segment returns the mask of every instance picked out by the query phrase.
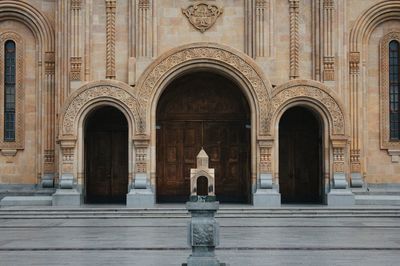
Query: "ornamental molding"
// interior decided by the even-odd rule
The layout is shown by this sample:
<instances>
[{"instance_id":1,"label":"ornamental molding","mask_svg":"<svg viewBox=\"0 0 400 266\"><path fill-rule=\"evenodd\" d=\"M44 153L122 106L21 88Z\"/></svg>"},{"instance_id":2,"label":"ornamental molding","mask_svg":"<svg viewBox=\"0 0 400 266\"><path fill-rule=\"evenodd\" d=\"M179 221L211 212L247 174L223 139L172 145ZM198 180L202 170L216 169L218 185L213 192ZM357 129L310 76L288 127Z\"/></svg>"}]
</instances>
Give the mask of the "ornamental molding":
<instances>
[{"instance_id":1,"label":"ornamental molding","mask_svg":"<svg viewBox=\"0 0 400 266\"><path fill-rule=\"evenodd\" d=\"M169 52L154 62L140 78L137 89L137 95L141 103L146 110L152 110L151 105L156 94L156 92L163 89L161 85L166 79L171 78L173 72L184 65L192 65L196 69L198 63L204 62L211 65L210 69L212 70L212 65L216 65L220 68L228 69L244 79L248 85L244 89L248 89L252 95L254 102L249 101L249 105L256 104L255 108L259 121L255 122L259 126L258 135L268 135L268 128L266 123L269 110L271 85L268 80L264 78L263 73L253 61L247 56L239 52L225 46L209 43L198 43L177 48ZM145 117L142 117L142 121L146 121Z\"/></svg>"},{"instance_id":2,"label":"ornamental molding","mask_svg":"<svg viewBox=\"0 0 400 266\"><path fill-rule=\"evenodd\" d=\"M394 150L400 150L400 141L390 141L390 131L389 108L389 56L388 52L389 48L389 43L393 40L397 40L400 44L400 32L390 32L383 37L380 42L380 100L380 141L381 149Z\"/></svg>"},{"instance_id":3,"label":"ornamental molding","mask_svg":"<svg viewBox=\"0 0 400 266\"><path fill-rule=\"evenodd\" d=\"M143 129L139 112L141 109L139 103L132 93L125 88L125 86L130 87L127 85L122 85L121 82L99 81L84 86L75 92L65 106L62 112L61 121L61 133L60 135L63 139L67 136L77 136L77 122L85 109L86 109L91 105L98 102L113 102L122 107L132 116L134 120L131 124L135 125L134 128L134 133L139 134L143 132Z\"/></svg>"},{"instance_id":4,"label":"ornamental molding","mask_svg":"<svg viewBox=\"0 0 400 266\"><path fill-rule=\"evenodd\" d=\"M278 123L277 118L279 112L285 108L288 104L304 100L316 103L321 109L317 110L323 115L327 113L330 126L331 134L336 135L345 135L346 131L345 125L347 124L345 119L344 110L337 97L326 87L320 83L308 80L295 80L279 87L275 90L271 101L270 114L266 123L271 131L272 131L273 124ZM323 109L324 109L328 112L324 112Z\"/></svg>"},{"instance_id":5,"label":"ornamental molding","mask_svg":"<svg viewBox=\"0 0 400 266\"><path fill-rule=\"evenodd\" d=\"M198 30L203 33L211 27L216 21L219 16L223 13L223 9L217 6L212 4L200 3L189 5L186 9L182 8L182 12L188 19L191 24Z\"/></svg>"},{"instance_id":6,"label":"ornamental molding","mask_svg":"<svg viewBox=\"0 0 400 266\"><path fill-rule=\"evenodd\" d=\"M18 34L14 32L5 32L0 35L0 106L0 149L24 149L25 131L25 121L24 100L25 96L24 85L24 45L22 37ZM4 94L5 96L4 89L4 46L6 41L13 40L16 46L16 67L15 102L15 108L16 106L15 115L15 141L9 142L4 141Z\"/></svg>"}]
</instances>

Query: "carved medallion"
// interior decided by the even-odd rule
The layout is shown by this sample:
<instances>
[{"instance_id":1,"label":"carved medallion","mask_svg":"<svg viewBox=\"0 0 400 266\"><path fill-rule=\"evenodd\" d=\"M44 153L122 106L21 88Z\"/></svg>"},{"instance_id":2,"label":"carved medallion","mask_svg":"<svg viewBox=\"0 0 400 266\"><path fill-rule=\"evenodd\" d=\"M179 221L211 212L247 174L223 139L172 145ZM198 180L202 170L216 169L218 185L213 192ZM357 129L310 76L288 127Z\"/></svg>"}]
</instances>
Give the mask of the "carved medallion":
<instances>
[{"instance_id":1,"label":"carved medallion","mask_svg":"<svg viewBox=\"0 0 400 266\"><path fill-rule=\"evenodd\" d=\"M186 9L182 9L182 11L188 18L190 22L194 27L202 32L203 32L210 28L215 22L218 17L223 13L223 9L215 5L213 5L202 3L198 3L200 4L195 4L191 5Z\"/></svg>"}]
</instances>

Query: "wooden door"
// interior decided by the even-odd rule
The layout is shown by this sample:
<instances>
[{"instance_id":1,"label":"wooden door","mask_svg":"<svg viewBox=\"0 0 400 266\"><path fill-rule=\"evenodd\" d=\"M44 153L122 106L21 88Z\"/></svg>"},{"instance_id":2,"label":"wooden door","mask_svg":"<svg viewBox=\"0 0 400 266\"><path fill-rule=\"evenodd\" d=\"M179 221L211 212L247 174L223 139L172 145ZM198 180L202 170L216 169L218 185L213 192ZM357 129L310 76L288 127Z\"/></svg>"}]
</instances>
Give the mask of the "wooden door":
<instances>
[{"instance_id":1,"label":"wooden door","mask_svg":"<svg viewBox=\"0 0 400 266\"><path fill-rule=\"evenodd\" d=\"M114 108L106 107L97 111L88 118L85 137L86 171L86 202L91 203L104 203L125 202L127 192L128 180L128 133L126 120L122 113Z\"/></svg>"},{"instance_id":2,"label":"wooden door","mask_svg":"<svg viewBox=\"0 0 400 266\"><path fill-rule=\"evenodd\" d=\"M279 126L279 180L282 202L291 203L320 203L322 200L322 173L321 142L321 136L319 123L311 112L305 108L301 107L295 107L288 110L282 117Z\"/></svg>"},{"instance_id":3,"label":"wooden door","mask_svg":"<svg viewBox=\"0 0 400 266\"><path fill-rule=\"evenodd\" d=\"M210 159L210 167L215 169L215 192L218 200L225 202L249 202L250 198L250 129L246 127L249 123L249 109L244 96L236 85L224 77L208 73L195 73L183 77L169 85L161 97L157 109L156 171L157 197L157 202L187 202L190 192L190 168L196 168L196 156L203 147Z\"/></svg>"}]
</instances>

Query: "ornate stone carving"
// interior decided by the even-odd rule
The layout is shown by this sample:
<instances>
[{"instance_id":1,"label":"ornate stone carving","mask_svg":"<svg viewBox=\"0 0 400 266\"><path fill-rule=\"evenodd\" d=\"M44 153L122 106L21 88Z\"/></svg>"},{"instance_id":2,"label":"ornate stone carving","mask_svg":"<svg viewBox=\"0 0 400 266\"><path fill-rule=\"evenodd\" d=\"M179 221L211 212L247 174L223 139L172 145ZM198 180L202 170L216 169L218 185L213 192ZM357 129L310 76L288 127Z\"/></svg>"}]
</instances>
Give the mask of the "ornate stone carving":
<instances>
[{"instance_id":1,"label":"ornate stone carving","mask_svg":"<svg viewBox=\"0 0 400 266\"><path fill-rule=\"evenodd\" d=\"M269 109L270 98L266 84L254 67L247 62L243 58L232 52L221 48L213 47L208 43L208 46L190 47L178 50L160 61L150 72L145 75L145 79L139 84L137 94L143 106L149 104L150 99L158 88L159 82L165 78L171 70L177 66L189 61L201 60L216 61L235 69L244 76L244 77L251 86L253 91L256 95L258 102L260 118L260 126L259 135L266 135L269 129L266 123ZM141 113L143 126L144 128L145 114L145 110L150 110L149 106L145 109L143 109Z\"/></svg>"},{"instance_id":2,"label":"ornate stone carving","mask_svg":"<svg viewBox=\"0 0 400 266\"><path fill-rule=\"evenodd\" d=\"M271 154L272 146L272 142L268 142L262 141L264 142L260 142L260 172L263 173L272 173L272 167L271 158L272 158Z\"/></svg>"},{"instance_id":3,"label":"ornate stone carving","mask_svg":"<svg viewBox=\"0 0 400 266\"><path fill-rule=\"evenodd\" d=\"M353 173L355 172L360 173L361 171L360 154L360 150L358 149L355 150L353 149L350 150L350 154L351 172Z\"/></svg>"},{"instance_id":4,"label":"ornate stone carving","mask_svg":"<svg viewBox=\"0 0 400 266\"><path fill-rule=\"evenodd\" d=\"M25 129L25 123L24 100L25 96L24 87L24 45L22 37L16 33L12 32L5 32L0 35L0 149L24 149ZM15 101L15 141L9 142L4 141L4 81L4 45L7 40L11 40L15 42L16 46L16 68Z\"/></svg>"},{"instance_id":5,"label":"ornate stone carving","mask_svg":"<svg viewBox=\"0 0 400 266\"><path fill-rule=\"evenodd\" d=\"M138 5L139 9L149 9L150 7L150 0L139 0L139 1Z\"/></svg>"},{"instance_id":6,"label":"ornate stone carving","mask_svg":"<svg viewBox=\"0 0 400 266\"><path fill-rule=\"evenodd\" d=\"M116 86L111 85L101 85L90 87L82 91L79 91L78 93L69 104L64 114L62 122L62 134L67 135L72 135L76 134L74 127L74 124L82 108L89 102L96 99L100 99L113 100L121 103L128 108L134 117L135 121L135 127L136 133L143 133L144 131L143 125L139 114L140 107L138 102L134 96L127 91Z\"/></svg>"},{"instance_id":7,"label":"ornate stone carving","mask_svg":"<svg viewBox=\"0 0 400 266\"><path fill-rule=\"evenodd\" d=\"M55 53L53 52L46 52L45 55L45 74L48 75L54 75L55 71Z\"/></svg>"},{"instance_id":8,"label":"ornate stone carving","mask_svg":"<svg viewBox=\"0 0 400 266\"><path fill-rule=\"evenodd\" d=\"M138 139L140 140L135 140L134 143L136 150L136 173L146 173L147 171L147 152L149 144L149 140L145 139Z\"/></svg>"},{"instance_id":9,"label":"ornate stone carving","mask_svg":"<svg viewBox=\"0 0 400 266\"><path fill-rule=\"evenodd\" d=\"M71 61L70 78L72 81L77 81L81 80L82 59L81 57L71 57Z\"/></svg>"},{"instance_id":10,"label":"ornate stone carving","mask_svg":"<svg viewBox=\"0 0 400 266\"><path fill-rule=\"evenodd\" d=\"M323 77L325 81L333 81L334 79L334 73L335 75L334 66L334 57L324 57L324 68Z\"/></svg>"},{"instance_id":11,"label":"ornate stone carving","mask_svg":"<svg viewBox=\"0 0 400 266\"><path fill-rule=\"evenodd\" d=\"M350 52L349 55L349 62L350 74L358 74L359 72L360 54L359 52Z\"/></svg>"},{"instance_id":12,"label":"ornate stone carving","mask_svg":"<svg viewBox=\"0 0 400 266\"><path fill-rule=\"evenodd\" d=\"M333 168L333 172L338 173L344 173L345 171L345 166L344 157L345 159L344 152L344 148L342 147L333 147L333 162L334 160Z\"/></svg>"},{"instance_id":13,"label":"ornate stone carving","mask_svg":"<svg viewBox=\"0 0 400 266\"><path fill-rule=\"evenodd\" d=\"M396 150L400 150L400 141L396 141L390 140L390 130L389 107L389 47L389 43L393 40L397 40L400 44L400 32L390 32L381 39L380 46L380 141L381 149Z\"/></svg>"},{"instance_id":14,"label":"ornate stone carving","mask_svg":"<svg viewBox=\"0 0 400 266\"><path fill-rule=\"evenodd\" d=\"M115 20L116 4L116 0L106 0L106 78L115 79L116 75L115 74Z\"/></svg>"},{"instance_id":15,"label":"ornate stone carving","mask_svg":"<svg viewBox=\"0 0 400 266\"><path fill-rule=\"evenodd\" d=\"M215 22L218 17L223 13L223 9L215 5L203 3L197 3L199 4L194 4L185 9L182 9L183 14L185 14L191 24L202 33L209 29Z\"/></svg>"},{"instance_id":16,"label":"ornate stone carving","mask_svg":"<svg viewBox=\"0 0 400 266\"><path fill-rule=\"evenodd\" d=\"M294 79L299 77L299 69L298 71L299 65L299 0L289 0L290 25L290 79Z\"/></svg>"},{"instance_id":17,"label":"ornate stone carving","mask_svg":"<svg viewBox=\"0 0 400 266\"><path fill-rule=\"evenodd\" d=\"M76 10L81 9L81 1L83 0L71 0L71 8L72 10Z\"/></svg>"},{"instance_id":18,"label":"ornate stone carving","mask_svg":"<svg viewBox=\"0 0 400 266\"><path fill-rule=\"evenodd\" d=\"M277 92L273 97L271 101L270 115L267 121L268 128L272 127L271 123L271 119L276 116L276 112L280 109L287 103L293 101L297 98L308 98L315 101L319 103L328 110L332 123L332 134L345 134L345 120L344 115L341 109L335 99L329 94L323 90L317 87L312 86L308 86L300 83L299 85L285 88Z\"/></svg>"}]
</instances>

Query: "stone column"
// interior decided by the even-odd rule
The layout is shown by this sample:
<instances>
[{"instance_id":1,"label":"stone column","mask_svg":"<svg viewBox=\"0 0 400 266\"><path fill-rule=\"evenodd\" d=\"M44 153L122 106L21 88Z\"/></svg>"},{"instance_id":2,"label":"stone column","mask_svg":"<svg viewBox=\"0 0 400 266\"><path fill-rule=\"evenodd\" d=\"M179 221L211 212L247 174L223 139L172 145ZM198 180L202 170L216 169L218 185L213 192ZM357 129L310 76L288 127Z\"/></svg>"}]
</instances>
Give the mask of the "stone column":
<instances>
[{"instance_id":1,"label":"stone column","mask_svg":"<svg viewBox=\"0 0 400 266\"><path fill-rule=\"evenodd\" d=\"M65 140L60 140L61 156L60 156L62 161L61 164L60 174L59 187L53 196L53 205L58 206L77 206L81 205L82 201L82 194L80 190L77 186L77 181L74 175L74 160L76 139L63 139Z\"/></svg>"},{"instance_id":2,"label":"stone column","mask_svg":"<svg viewBox=\"0 0 400 266\"><path fill-rule=\"evenodd\" d=\"M291 79L295 79L299 77L299 21L299 0L289 0L289 4L290 26L290 73L289 78Z\"/></svg>"},{"instance_id":3,"label":"stone column","mask_svg":"<svg viewBox=\"0 0 400 266\"><path fill-rule=\"evenodd\" d=\"M351 145L350 149L351 159L351 187L363 187L363 180L361 172L360 149L359 118L360 117L358 92L359 88L358 83L360 71L360 52L350 52L349 56L350 92L350 103Z\"/></svg>"},{"instance_id":4,"label":"stone column","mask_svg":"<svg viewBox=\"0 0 400 266\"><path fill-rule=\"evenodd\" d=\"M45 68L43 102L44 106L43 109L44 111L43 122L45 129L43 139L44 137L44 161L43 174L41 182L42 187L54 187L55 167L55 52L45 52Z\"/></svg>"},{"instance_id":5,"label":"stone column","mask_svg":"<svg viewBox=\"0 0 400 266\"><path fill-rule=\"evenodd\" d=\"M280 206L281 200L280 194L277 190L277 185L273 182L272 163L272 157L273 139L267 140L259 141L258 145L259 147L259 177L257 181L257 186L256 191L253 196L253 205L259 207L276 206Z\"/></svg>"},{"instance_id":6,"label":"stone column","mask_svg":"<svg viewBox=\"0 0 400 266\"><path fill-rule=\"evenodd\" d=\"M354 195L348 187L347 176L348 170L347 164L348 160L347 149L347 145L348 141L347 138L340 138L336 139L332 139L333 161L332 178L330 186L331 186L330 192L328 194L328 205L343 206L354 205L355 201Z\"/></svg>"},{"instance_id":7,"label":"stone column","mask_svg":"<svg viewBox=\"0 0 400 266\"><path fill-rule=\"evenodd\" d=\"M134 139L135 155L136 155L135 162L135 169L132 182L131 181L129 194L128 192L127 197L127 207L153 207L155 203L155 196L151 187L150 180L148 172L148 160L149 140L148 136L140 136Z\"/></svg>"}]
</instances>

